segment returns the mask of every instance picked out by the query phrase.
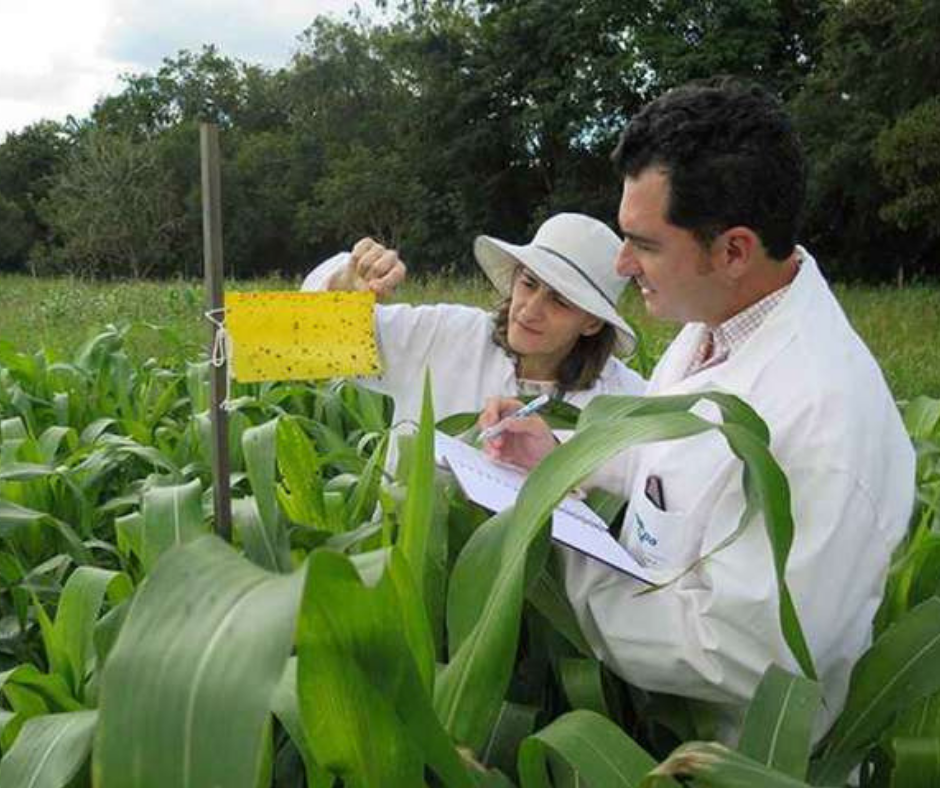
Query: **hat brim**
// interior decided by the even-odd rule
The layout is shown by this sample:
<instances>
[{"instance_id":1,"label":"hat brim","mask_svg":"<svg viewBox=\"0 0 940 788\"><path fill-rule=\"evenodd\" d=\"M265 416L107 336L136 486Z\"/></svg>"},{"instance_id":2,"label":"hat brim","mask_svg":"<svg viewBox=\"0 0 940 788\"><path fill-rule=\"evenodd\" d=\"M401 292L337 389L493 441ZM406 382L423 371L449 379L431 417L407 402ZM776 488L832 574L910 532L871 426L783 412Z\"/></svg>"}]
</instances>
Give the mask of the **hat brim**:
<instances>
[{"instance_id":1,"label":"hat brim","mask_svg":"<svg viewBox=\"0 0 940 788\"><path fill-rule=\"evenodd\" d=\"M590 287L573 287L569 267L552 254L534 246L519 246L488 236L476 237L474 244L474 255L478 264L500 294L507 297L511 294L514 270L520 265L528 269L540 280L578 307L611 325L616 331L616 350L623 355L630 355L636 350L637 336L607 299Z\"/></svg>"}]
</instances>

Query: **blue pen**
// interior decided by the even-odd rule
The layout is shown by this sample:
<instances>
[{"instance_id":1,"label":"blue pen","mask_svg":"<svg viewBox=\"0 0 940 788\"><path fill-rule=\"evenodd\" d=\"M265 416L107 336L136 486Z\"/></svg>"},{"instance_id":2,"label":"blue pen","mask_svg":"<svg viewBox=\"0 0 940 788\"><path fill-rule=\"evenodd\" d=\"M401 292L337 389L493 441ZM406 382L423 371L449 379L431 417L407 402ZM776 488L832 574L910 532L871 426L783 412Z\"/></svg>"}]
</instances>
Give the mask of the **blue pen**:
<instances>
[{"instance_id":1,"label":"blue pen","mask_svg":"<svg viewBox=\"0 0 940 788\"><path fill-rule=\"evenodd\" d=\"M482 431L479 437L482 440L491 440L501 434L505 429L506 423L511 420L523 418L533 414L550 402L552 398L547 394L542 394L510 415Z\"/></svg>"}]
</instances>

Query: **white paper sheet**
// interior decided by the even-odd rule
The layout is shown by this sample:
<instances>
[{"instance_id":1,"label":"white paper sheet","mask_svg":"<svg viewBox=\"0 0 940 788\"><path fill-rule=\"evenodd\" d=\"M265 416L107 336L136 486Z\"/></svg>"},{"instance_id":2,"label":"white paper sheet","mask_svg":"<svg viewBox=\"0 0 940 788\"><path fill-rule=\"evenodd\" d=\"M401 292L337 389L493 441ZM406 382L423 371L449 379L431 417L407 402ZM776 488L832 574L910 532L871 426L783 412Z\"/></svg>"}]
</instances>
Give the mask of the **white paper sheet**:
<instances>
[{"instance_id":1,"label":"white paper sheet","mask_svg":"<svg viewBox=\"0 0 940 788\"><path fill-rule=\"evenodd\" d=\"M514 504L527 476L521 470L492 461L482 451L438 431L435 436L435 456L438 464L450 467L465 495L474 502L496 513ZM583 502L569 496L560 503L553 514L552 536L554 540L647 583L655 582L653 571L639 564L633 557L608 531L605 522Z\"/></svg>"}]
</instances>

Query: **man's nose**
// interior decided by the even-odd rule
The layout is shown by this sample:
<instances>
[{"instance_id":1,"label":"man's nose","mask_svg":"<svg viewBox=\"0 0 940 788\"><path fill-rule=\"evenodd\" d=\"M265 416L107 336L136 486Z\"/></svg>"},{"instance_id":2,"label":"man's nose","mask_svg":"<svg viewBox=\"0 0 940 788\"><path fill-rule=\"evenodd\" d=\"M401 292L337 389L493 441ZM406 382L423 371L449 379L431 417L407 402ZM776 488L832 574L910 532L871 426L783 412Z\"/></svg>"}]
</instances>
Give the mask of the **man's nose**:
<instances>
[{"instance_id":1,"label":"man's nose","mask_svg":"<svg viewBox=\"0 0 940 788\"><path fill-rule=\"evenodd\" d=\"M622 277L637 276L640 272L636 256L633 251L631 241L627 238L621 246L616 259L615 268L618 275Z\"/></svg>"}]
</instances>

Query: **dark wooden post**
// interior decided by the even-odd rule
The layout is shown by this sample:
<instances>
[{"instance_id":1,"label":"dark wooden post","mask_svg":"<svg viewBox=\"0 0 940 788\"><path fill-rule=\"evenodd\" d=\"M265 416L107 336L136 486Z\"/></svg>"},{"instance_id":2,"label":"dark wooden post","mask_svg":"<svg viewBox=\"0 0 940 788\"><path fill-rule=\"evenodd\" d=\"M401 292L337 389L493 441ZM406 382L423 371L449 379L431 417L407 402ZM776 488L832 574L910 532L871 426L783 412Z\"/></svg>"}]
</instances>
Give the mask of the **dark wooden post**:
<instances>
[{"instance_id":1,"label":"dark wooden post","mask_svg":"<svg viewBox=\"0 0 940 788\"><path fill-rule=\"evenodd\" d=\"M224 277L222 241L219 139L218 126L203 122L200 127L205 285L208 310L221 321L224 316ZM214 514L217 534L231 542L231 502L227 412L221 407L226 393L227 359L220 365L210 364L210 413L212 440L212 463ZM215 322L210 322L210 357L215 359L213 352L220 329Z\"/></svg>"}]
</instances>

